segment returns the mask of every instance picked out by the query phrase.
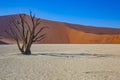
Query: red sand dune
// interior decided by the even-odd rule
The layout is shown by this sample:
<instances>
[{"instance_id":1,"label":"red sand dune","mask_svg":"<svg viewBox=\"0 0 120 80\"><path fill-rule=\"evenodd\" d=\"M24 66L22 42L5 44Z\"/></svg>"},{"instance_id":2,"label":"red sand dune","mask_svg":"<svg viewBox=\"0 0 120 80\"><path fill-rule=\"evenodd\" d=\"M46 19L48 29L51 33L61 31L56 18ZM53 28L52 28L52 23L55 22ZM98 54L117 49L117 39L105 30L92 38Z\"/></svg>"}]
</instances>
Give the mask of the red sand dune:
<instances>
[{"instance_id":1,"label":"red sand dune","mask_svg":"<svg viewBox=\"0 0 120 80\"><path fill-rule=\"evenodd\" d=\"M68 43L72 44L76 43L77 44L95 44L93 43L98 44L115 44L120 43L120 29L108 28L104 28L88 26L79 25L66 23L53 21L47 20L40 19L42 20L41 25L45 25L45 26L49 27L49 29L45 29L43 33L47 33L47 38L46 38L40 42L36 42L39 43L43 43L48 44L46 43L53 44L51 43L56 44L65 44L63 43L70 44ZM0 41L7 43L14 43L10 37L8 36L10 35L5 34L5 32L4 31L8 29L8 27L12 26L10 21L10 17L12 16L16 18L16 20L19 20L18 15L11 15L7 16L1 16L0 19L0 34L3 35L2 39L0 39ZM30 17L26 15L27 18L26 18L29 22L30 24L29 18Z\"/></svg>"}]
</instances>

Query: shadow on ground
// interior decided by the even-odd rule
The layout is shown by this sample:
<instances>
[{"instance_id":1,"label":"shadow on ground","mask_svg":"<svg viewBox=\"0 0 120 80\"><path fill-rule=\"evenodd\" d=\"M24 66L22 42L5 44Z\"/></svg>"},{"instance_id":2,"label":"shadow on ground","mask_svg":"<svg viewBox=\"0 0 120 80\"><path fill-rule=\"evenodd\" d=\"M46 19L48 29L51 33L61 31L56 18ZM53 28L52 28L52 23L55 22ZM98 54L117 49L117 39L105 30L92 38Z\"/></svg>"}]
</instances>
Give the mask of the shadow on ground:
<instances>
[{"instance_id":1,"label":"shadow on ground","mask_svg":"<svg viewBox=\"0 0 120 80\"><path fill-rule=\"evenodd\" d=\"M68 57L66 58L71 57L109 57L113 55L103 54L93 54L83 53L79 53L75 54L74 52L74 54L62 53L39 53L37 54L33 54L31 55L38 56L39 55L48 56L61 57Z\"/></svg>"}]
</instances>

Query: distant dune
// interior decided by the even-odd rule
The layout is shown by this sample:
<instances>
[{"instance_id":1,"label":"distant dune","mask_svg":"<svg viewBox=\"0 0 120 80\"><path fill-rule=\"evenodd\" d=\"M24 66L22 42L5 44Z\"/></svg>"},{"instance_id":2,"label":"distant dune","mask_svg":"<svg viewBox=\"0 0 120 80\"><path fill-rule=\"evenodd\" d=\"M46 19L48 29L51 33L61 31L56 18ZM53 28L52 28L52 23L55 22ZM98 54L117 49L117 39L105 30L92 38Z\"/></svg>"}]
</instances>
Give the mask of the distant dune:
<instances>
[{"instance_id":1,"label":"distant dune","mask_svg":"<svg viewBox=\"0 0 120 80\"><path fill-rule=\"evenodd\" d=\"M43 33L46 33L47 34L47 38L46 38L42 41L41 42L37 42L37 43L52 44L119 44L120 42L120 29L108 28L104 28L88 26L79 25L75 24L71 24L62 22L59 22L47 20L41 19L41 25L40 27L44 25L45 26L49 27L49 29L45 29ZM18 15L11 15L7 16L0 16L0 34L4 36L0 39L0 42L1 40L0 45L2 41L4 43L14 43L14 42L4 31L10 28L7 27L13 26L12 25L10 21L10 18L11 16L15 18L16 20L20 20L19 19ZM29 23L32 23L29 20L30 17L26 15L26 18Z\"/></svg>"}]
</instances>

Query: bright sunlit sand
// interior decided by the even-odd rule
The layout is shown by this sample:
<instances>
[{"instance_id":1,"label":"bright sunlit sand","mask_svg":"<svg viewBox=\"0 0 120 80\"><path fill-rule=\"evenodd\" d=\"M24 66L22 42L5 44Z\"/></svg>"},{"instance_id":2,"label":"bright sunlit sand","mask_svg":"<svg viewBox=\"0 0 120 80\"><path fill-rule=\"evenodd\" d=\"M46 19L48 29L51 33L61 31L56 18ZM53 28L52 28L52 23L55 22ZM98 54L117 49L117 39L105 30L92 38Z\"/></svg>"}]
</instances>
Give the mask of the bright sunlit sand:
<instances>
[{"instance_id":1,"label":"bright sunlit sand","mask_svg":"<svg viewBox=\"0 0 120 80\"><path fill-rule=\"evenodd\" d=\"M101 45L103 44L97 45L99 44L91 45L87 44L85 45L81 44L83 45L74 44L76 45L68 44L46 44L38 45L36 44L32 46L32 50L33 54L29 56L21 55L19 51L16 46L17 45L0 45L0 80L120 80L120 45L116 44L112 45L112 44Z\"/></svg>"}]
</instances>

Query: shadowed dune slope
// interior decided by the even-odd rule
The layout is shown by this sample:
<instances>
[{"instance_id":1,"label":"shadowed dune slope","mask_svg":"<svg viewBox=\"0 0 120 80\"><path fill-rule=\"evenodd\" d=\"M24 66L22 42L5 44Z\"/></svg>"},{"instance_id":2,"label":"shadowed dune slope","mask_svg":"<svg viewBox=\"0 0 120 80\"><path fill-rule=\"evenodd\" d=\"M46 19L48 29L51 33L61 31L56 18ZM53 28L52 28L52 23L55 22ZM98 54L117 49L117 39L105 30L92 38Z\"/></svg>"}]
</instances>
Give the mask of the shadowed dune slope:
<instances>
[{"instance_id":1,"label":"shadowed dune slope","mask_svg":"<svg viewBox=\"0 0 120 80\"><path fill-rule=\"evenodd\" d=\"M45 33L47 34L45 39L40 42L36 42L38 43L51 44L75 44L73 43L78 44L115 44L120 43L120 29L108 28L104 28L88 26L79 25L75 24L71 24L62 22L59 22L47 20L41 19L41 26L38 27L40 28L42 26L46 26L50 28L46 29L41 33ZM3 31L8 30L10 26L12 26L10 19L11 16L13 17L17 20L19 20L19 19L18 15L10 15L8 16L0 16L0 33L2 36L2 41L6 43L14 43L10 37L8 37L10 36ZM26 15L26 20L31 24L29 17L30 19L30 17ZM37 32L38 28L36 31ZM17 35L19 35L18 33Z\"/></svg>"},{"instance_id":2,"label":"shadowed dune slope","mask_svg":"<svg viewBox=\"0 0 120 80\"><path fill-rule=\"evenodd\" d=\"M2 41L0 41L0 44L8 44Z\"/></svg>"}]
</instances>

